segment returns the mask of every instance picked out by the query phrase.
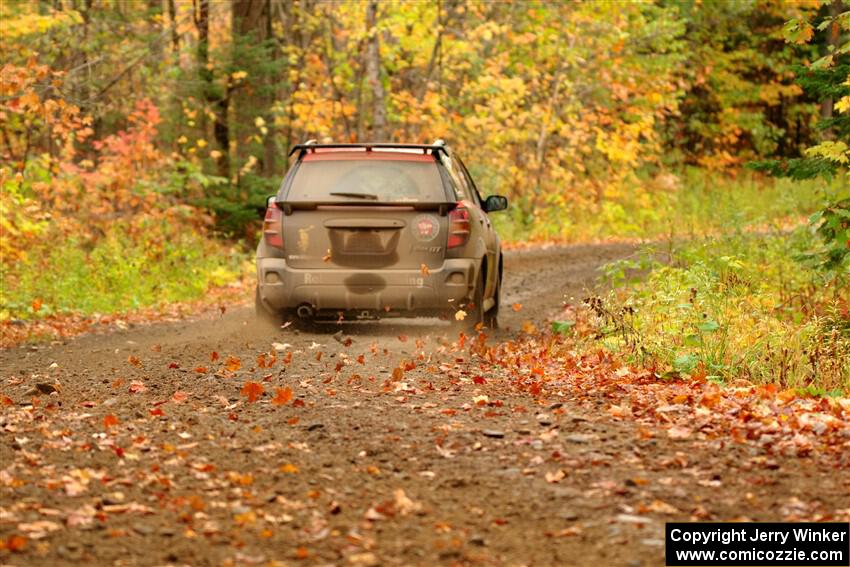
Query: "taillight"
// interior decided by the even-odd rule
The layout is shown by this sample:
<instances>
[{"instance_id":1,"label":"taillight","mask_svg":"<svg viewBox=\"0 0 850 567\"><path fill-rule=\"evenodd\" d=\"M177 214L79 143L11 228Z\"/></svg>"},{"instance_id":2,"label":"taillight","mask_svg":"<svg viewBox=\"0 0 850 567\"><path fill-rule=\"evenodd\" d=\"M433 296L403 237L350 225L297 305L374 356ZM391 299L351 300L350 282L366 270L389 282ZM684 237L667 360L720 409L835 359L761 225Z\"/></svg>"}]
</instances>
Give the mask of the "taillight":
<instances>
[{"instance_id":1,"label":"taillight","mask_svg":"<svg viewBox=\"0 0 850 567\"><path fill-rule=\"evenodd\" d=\"M470 234L470 219L469 210L462 205L449 212L449 230L447 248L453 248L463 246L468 242Z\"/></svg>"},{"instance_id":2,"label":"taillight","mask_svg":"<svg viewBox=\"0 0 850 567\"><path fill-rule=\"evenodd\" d=\"M283 212L272 203L266 210L265 217L263 223L263 237L266 245L278 248L283 248L282 225L282 220Z\"/></svg>"}]
</instances>

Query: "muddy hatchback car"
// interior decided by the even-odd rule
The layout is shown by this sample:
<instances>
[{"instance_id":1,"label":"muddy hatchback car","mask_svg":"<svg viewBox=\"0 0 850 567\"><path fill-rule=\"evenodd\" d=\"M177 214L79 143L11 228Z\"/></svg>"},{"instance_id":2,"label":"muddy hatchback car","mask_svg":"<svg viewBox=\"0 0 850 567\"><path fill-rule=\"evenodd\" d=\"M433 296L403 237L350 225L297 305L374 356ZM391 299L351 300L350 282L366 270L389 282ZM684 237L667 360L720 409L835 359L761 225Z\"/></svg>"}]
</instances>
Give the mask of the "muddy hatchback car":
<instances>
[{"instance_id":1,"label":"muddy hatchback car","mask_svg":"<svg viewBox=\"0 0 850 567\"><path fill-rule=\"evenodd\" d=\"M487 214L507 208L507 199L498 195L482 199L464 163L441 141L428 145L377 144L318 144L310 142L296 146L291 155L298 154L276 195L268 198L257 255L256 311L264 319L301 321L377 319L387 317L436 316L470 326L497 327L503 265L500 242Z\"/></svg>"}]
</instances>

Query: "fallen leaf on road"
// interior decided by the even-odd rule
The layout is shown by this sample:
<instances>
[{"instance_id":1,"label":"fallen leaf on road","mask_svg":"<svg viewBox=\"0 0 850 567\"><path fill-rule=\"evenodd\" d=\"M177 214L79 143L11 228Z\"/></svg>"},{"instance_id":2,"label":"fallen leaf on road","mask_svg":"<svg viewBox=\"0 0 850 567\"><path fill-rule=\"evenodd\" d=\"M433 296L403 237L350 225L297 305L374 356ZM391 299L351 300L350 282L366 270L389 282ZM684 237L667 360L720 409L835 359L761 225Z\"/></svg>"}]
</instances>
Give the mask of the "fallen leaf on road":
<instances>
[{"instance_id":1,"label":"fallen leaf on road","mask_svg":"<svg viewBox=\"0 0 850 567\"><path fill-rule=\"evenodd\" d=\"M283 388L276 388L276 392L275 397L271 400L273 405L283 405L289 402L292 398L293 394L291 388L287 386Z\"/></svg>"},{"instance_id":2,"label":"fallen leaf on road","mask_svg":"<svg viewBox=\"0 0 850 567\"><path fill-rule=\"evenodd\" d=\"M189 393L182 391L177 390L172 396L171 399L174 402L179 404L184 402L188 399Z\"/></svg>"},{"instance_id":3,"label":"fallen leaf on road","mask_svg":"<svg viewBox=\"0 0 850 567\"><path fill-rule=\"evenodd\" d=\"M693 431L689 428L681 426L673 426L667 431L669 438L676 440L684 440L688 438L692 435Z\"/></svg>"},{"instance_id":4,"label":"fallen leaf on road","mask_svg":"<svg viewBox=\"0 0 850 567\"><path fill-rule=\"evenodd\" d=\"M552 483L558 483L566 477L566 473L560 469L554 472L549 472L545 473L545 478L547 482Z\"/></svg>"},{"instance_id":5,"label":"fallen leaf on road","mask_svg":"<svg viewBox=\"0 0 850 567\"><path fill-rule=\"evenodd\" d=\"M251 381L245 383L240 391L240 394L248 398L248 402L253 403L262 396L265 390L261 384Z\"/></svg>"},{"instance_id":6,"label":"fallen leaf on road","mask_svg":"<svg viewBox=\"0 0 850 567\"><path fill-rule=\"evenodd\" d=\"M649 511L662 514L666 514L671 515L681 513L678 509L671 505L663 501L659 500L655 500L647 507Z\"/></svg>"},{"instance_id":7,"label":"fallen leaf on road","mask_svg":"<svg viewBox=\"0 0 850 567\"><path fill-rule=\"evenodd\" d=\"M395 506L399 513L403 516L413 513L418 513L422 511L422 507L421 503L416 502L410 499L405 493L403 489L399 488L394 491Z\"/></svg>"},{"instance_id":8,"label":"fallen leaf on road","mask_svg":"<svg viewBox=\"0 0 850 567\"><path fill-rule=\"evenodd\" d=\"M225 363L225 368L231 372L235 372L241 368L241 362L239 358L232 356L228 356L228 357Z\"/></svg>"}]
</instances>

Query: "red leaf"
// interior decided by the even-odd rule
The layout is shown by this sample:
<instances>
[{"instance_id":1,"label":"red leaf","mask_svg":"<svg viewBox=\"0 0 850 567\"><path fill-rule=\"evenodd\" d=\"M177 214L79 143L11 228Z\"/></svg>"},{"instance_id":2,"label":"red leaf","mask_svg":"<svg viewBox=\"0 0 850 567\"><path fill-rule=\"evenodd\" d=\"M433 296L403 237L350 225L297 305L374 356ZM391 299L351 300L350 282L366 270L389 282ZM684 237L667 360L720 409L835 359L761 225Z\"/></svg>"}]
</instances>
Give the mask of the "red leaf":
<instances>
[{"instance_id":1,"label":"red leaf","mask_svg":"<svg viewBox=\"0 0 850 567\"><path fill-rule=\"evenodd\" d=\"M276 388L276 394L272 401L273 405L283 405L289 402L292 398L293 394L291 388L287 386L283 388Z\"/></svg>"},{"instance_id":2,"label":"red leaf","mask_svg":"<svg viewBox=\"0 0 850 567\"><path fill-rule=\"evenodd\" d=\"M164 411L160 408L156 408L151 410L149 410L150 415L153 416L163 416L165 415Z\"/></svg>"},{"instance_id":3,"label":"red leaf","mask_svg":"<svg viewBox=\"0 0 850 567\"><path fill-rule=\"evenodd\" d=\"M113 426L118 426L119 422L118 418L112 414L107 414L103 419L104 428L108 429Z\"/></svg>"},{"instance_id":4,"label":"red leaf","mask_svg":"<svg viewBox=\"0 0 850 567\"><path fill-rule=\"evenodd\" d=\"M214 362L218 360L219 358L219 356L218 352L214 351L210 354L210 358L211 362Z\"/></svg>"},{"instance_id":5,"label":"red leaf","mask_svg":"<svg viewBox=\"0 0 850 567\"><path fill-rule=\"evenodd\" d=\"M171 400L176 403L183 403L188 397L190 395L186 392L177 390L172 396Z\"/></svg>"},{"instance_id":6,"label":"red leaf","mask_svg":"<svg viewBox=\"0 0 850 567\"><path fill-rule=\"evenodd\" d=\"M244 384L240 392L242 395L247 397L249 403L253 403L262 396L265 390L262 385L256 382L250 381Z\"/></svg>"},{"instance_id":7,"label":"red leaf","mask_svg":"<svg viewBox=\"0 0 850 567\"><path fill-rule=\"evenodd\" d=\"M18 535L12 535L4 542L0 541L0 543L4 544L6 549L13 552L20 552L24 550L28 541L25 537Z\"/></svg>"}]
</instances>

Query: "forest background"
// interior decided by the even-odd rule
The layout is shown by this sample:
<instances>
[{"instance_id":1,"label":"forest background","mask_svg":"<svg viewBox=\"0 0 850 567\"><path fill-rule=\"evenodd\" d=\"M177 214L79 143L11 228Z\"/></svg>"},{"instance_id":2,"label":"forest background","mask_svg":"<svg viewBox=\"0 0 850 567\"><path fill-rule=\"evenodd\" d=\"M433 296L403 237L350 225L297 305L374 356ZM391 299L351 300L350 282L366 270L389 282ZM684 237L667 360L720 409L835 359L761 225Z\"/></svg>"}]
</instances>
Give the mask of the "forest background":
<instances>
[{"instance_id":1,"label":"forest background","mask_svg":"<svg viewBox=\"0 0 850 567\"><path fill-rule=\"evenodd\" d=\"M0 4L0 267L0 321L7 326L66 316L116 313L200 298L245 276L258 229L257 211L282 180L290 147L305 140L429 142L442 137L464 157L484 194L505 194L513 205L496 219L505 243L603 241L621 238L661 243L671 260L660 265L656 250L608 267L605 274L614 286L593 341L677 373L699 373L721 381L740 376L828 393L850 390L850 228L850 54L850 13L841 1L691 0L564 2L360 1L212 0L3 0ZM558 333L581 327L572 320L555 323ZM641 282L628 278L637 268L646 276Z\"/></svg>"}]
</instances>

